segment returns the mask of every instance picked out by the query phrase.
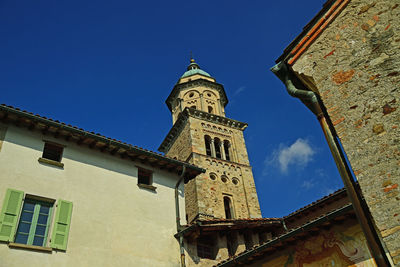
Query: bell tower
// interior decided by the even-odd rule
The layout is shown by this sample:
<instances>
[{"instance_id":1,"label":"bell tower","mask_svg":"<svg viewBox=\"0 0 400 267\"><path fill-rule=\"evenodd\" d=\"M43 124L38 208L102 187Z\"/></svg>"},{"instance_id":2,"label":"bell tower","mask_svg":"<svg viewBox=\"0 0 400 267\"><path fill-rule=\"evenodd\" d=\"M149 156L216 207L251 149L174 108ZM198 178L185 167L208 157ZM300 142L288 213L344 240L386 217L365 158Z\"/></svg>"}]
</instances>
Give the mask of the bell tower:
<instances>
[{"instance_id":1,"label":"bell tower","mask_svg":"<svg viewBox=\"0 0 400 267\"><path fill-rule=\"evenodd\" d=\"M253 176L246 149L243 133L248 124L225 117L225 107L228 101L223 85L219 84L212 76L203 70L192 58L186 71L179 79L165 102L172 114L173 126L160 146L159 151L164 152L167 156L191 163L207 170L202 174L185 184L186 211L188 223L200 218L225 218L229 219L250 218L260 218L261 214Z\"/></svg>"}]
</instances>

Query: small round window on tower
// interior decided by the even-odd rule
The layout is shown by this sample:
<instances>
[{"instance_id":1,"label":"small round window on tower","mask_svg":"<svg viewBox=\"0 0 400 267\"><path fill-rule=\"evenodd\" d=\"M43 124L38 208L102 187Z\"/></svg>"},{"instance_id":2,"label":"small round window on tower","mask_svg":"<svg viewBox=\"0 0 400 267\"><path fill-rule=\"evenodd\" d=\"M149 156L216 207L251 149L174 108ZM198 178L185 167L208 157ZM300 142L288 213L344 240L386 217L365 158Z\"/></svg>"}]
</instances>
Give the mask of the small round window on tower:
<instances>
[{"instance_id":1,"label":"small round window on tower","mask_svg":"<svg viewBox=\"0 0 400 267\"><path fill-rule=\"evenodd\" d=\"M194 93L193 92L189 94L189 96L190 98L194 96Z\"/></svg>"},{"instance_id":2,"label":"small round window on tower","mask_svg":"<svg viewBox=\"0 0 400 267\"><path fill-rule=\"evenodd\" d=\"M228 177L224 175L222 176L221 177L221 181L225 183L228 181Z\"/></svg>"},{"instance_id":3,"label":"small round window on tower","mask_svg":"<svg viewBox=\"0 0 400 267\"><path fill-rule=\"evenodd\" d=\"M209 97L213 96L209 93L207 93L207 96Z\"/></svg>"},{"instance_id":4,"label":"small round window on tower","mask_svg":"<svg viewBox=\"0 0 400 267\"><path fill-rule=\"evenodd\" d=\"M216 180L217 177L216 174L212 173L210 175L210 179L212 180Z\"/></svg>"},{"instance_id":5,"label":"small round window on tower","mask_svg":"<svg viewBox=\"0 0 400 267\"><path fill-rule=\"evenodd\" d=\"M240 184L239 183L239 179L235 177L233 178L232 179L232 183L236 185Z\"/></svg>"}]
</instances>

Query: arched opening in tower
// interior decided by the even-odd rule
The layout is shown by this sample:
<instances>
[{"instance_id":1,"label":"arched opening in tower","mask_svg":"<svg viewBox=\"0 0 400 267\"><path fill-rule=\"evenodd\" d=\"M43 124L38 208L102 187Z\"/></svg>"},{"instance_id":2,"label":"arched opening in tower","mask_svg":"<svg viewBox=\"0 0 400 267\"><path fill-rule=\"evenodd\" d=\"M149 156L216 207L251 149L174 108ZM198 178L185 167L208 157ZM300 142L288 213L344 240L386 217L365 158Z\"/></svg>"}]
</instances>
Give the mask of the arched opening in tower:
<instances>
[{"instance_id":1,"label":"arched opening in tower","mask_svg":"<svg viewBox=\"0 0 400 267\"><path fill-rule=\"evenodd\" d=\"M205 141L206 155L210 156L212 155L211 150L211 137L207 135L205 135L204 138Z\"/></svg>"},{"instance_id":2,"label":"arched opening in tower","mask_svg":"<svg viewBox=\"0 0 400 267\"><path fill-rule=\"evenodd\" d=\"M223 198L224 202L224 206L226 219L232 219L234 218L233 213L232 203L230 198L226 196Z\"/></svg>"},{"instance_id":3,"label":"arched opening in tower","mask_svg":"<svg viewBox=\"0 0 400 267\"><path fill-rule=\"evenodd\" d=\"M228 140L224 140L224 144L222 145L224 145L225 159L228 161L230 161L230 154L229 152L230 144Z\"/></svg>"},{"instance_id":4,"label":"arched opening in tower","mask_svg":"<svg viewBox=\"0 0 400 267\"><path fill-rule=\"evenodd\" d=\"M215 138L214 141L216 155L216 159L217 158L221 159L221 142L219 138Z\"/></svg>"}]
</instances>

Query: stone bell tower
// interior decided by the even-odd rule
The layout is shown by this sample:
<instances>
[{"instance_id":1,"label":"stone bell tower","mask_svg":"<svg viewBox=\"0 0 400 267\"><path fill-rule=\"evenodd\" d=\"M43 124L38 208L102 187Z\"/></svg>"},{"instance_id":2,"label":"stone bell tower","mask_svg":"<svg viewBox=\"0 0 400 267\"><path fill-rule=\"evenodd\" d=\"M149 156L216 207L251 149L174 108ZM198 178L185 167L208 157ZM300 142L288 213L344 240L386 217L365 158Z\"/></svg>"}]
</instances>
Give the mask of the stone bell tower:
<instances>
[{"instance_id":1,"label":"stone bell tower","mask_svg":"<svg viewBox=\"0 0 400 267\"><path fill-rule=\"evenodd\" d=\"M252 171L249 162L243 134L248 124L225 117L225 107L228 102L224 87L206 72L201 69L192 58L186 72L179 79L165 102L172 114L173 126L160 146L159 151L164 152L167 156L191 163L208 170L203 174L185 184L185 192L187 221L191 222L199 218L226 218L230 219L249 218L260 218L261 214Z\"/></svg>"}]
</instances>

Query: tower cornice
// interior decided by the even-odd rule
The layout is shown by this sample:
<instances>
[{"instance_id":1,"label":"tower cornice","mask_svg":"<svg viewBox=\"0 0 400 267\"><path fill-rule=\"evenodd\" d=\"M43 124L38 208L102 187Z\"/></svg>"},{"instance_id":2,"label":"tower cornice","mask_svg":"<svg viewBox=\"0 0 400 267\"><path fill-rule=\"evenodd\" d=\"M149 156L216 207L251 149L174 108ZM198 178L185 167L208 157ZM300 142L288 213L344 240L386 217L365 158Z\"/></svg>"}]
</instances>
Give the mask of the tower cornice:
<instances>
[{"instance_id":1,"label":"tower cornice","mask_svg":"<svg viewBox=\"0 0 400 267\"><path fill-rule=\"evenodd\" d=\"M208 88L217 90L220 94L221 98L221 103L222 103L224 107L228 104L228 99L225 92L223 85L216 82L214 82L204 79L200 78L195 80L189 81L182 83L177 83L168 97L166 101L165 101L170 111L172 111L172 103L173 99L177 97L181 89L187 89L199 86L203 86L208 87Z\"/></svg>"},{"instance_id":2,"label":"tower cornice","mask_svg":"<svg viewBox=\"0 0 400 267\"><path fill-rule=\"evenodd\" d=\"M158 149L160 151L166 153L170 148L183 129L189 117L197 118L206 121L218 124L243 131L247 128L248 124L246 123L213 114L202 111L195 109L186 107L179 115L178 118L171 129Z\"/></svg>"}]
</instances>

